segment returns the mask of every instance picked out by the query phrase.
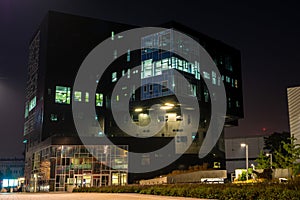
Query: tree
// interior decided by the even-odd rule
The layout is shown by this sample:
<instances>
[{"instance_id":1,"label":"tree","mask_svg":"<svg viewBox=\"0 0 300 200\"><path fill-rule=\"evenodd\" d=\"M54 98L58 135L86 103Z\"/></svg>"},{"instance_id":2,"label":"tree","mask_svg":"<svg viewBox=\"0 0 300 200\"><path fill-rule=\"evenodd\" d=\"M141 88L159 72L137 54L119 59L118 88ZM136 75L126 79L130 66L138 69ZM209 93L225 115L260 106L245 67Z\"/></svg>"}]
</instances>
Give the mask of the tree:
<instances>
[{"instance_id":1,"label":"tree","mask_svg":"<svg viewBox=\"0 0 300 200\"><path fill-rule=\"evenodd\" d=\"M264 141L265 145L264 149L268 151L270 153L274 155L273 157L273 161L272 162L274 167L277 168L286 168L284 162L281 157L276 156L276 153L274 152L281 152L281 155L285 156L289 153L283 148L283 143L281 142L290 143L289 136L290 138L290 133L286 132L278 133L279 132L274 132L273 134L267 137L264 137Z\"/></svg>"},{"instance_id":2,"label":"tree","mask_svg":"<svg viewBox=\"0 0 300 200\"><path fill-rule=\"evenodd\" d=\"M269 136L265 137L264 138L264 142L265 146L264 148L265 150L269 150L270 153L273 153L281 147L282 147L282 141L287 142L289 142L290 133L288 132L283 132L281 133L275 132Z\"/></svg>"},{"instance_id":3,"label":"tree","mask_svg":"<svg viewBox=\"0 0 300 200\"><path fill-rule=\"evenodd\" d=\"M289 168L292 170L292 174L295 175L299 172L300 167L300 163L296 161L299 159L300 159L300 144L297 144L295 143L297 139L293 135L290 139L289 137L289 142L282 141L282 149L276 150L275 151L276 164L279 166L281 166L283 168ZM282 152L286 152L286 154L284 153Z\"/></svg>"},{"instance_id":4,"label":"tree","mask_svg":"<svg viewBox=\"0 0 300 200\"><path fill-rule=\"evenodd\" d=\"M257 164L256 168L259 169L266 169L271 168L270 162L270 158L268 156L267 157L263 151L261 151L258 157L258 158L254 161L258 163Z\"/></svg>"}]
</instances>

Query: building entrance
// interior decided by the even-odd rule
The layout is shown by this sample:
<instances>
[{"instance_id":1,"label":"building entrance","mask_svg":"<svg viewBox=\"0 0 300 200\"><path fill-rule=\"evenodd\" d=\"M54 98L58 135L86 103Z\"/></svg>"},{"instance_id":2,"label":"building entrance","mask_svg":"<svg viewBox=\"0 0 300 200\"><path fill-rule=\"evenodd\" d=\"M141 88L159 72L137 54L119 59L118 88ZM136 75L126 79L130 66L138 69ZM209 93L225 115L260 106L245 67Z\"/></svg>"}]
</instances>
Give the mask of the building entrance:
<instances>
[{"instance_id":1,"label":"building entrance","mask_svg":"<svg viewBox=\"0 0 300 200\"><path fill-rule=\"evenodd\" d=\"M75 179L75 186L80 187L89 187L93 186L91 184L92 176L90 175L74 175Z\"/></svg>"}]
</instances>

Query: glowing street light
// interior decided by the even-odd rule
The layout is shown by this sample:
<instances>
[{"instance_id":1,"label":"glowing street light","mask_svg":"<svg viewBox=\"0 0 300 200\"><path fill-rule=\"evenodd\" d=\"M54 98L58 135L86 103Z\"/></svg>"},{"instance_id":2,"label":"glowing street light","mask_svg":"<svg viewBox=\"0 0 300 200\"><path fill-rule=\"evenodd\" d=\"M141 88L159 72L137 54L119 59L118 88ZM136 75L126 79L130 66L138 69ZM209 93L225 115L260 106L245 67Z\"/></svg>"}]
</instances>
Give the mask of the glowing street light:
<instances>
[{"instance_id":1,"label":"glowing street light","mask_svg":"<svg viewBox=\"0 0 300 200\"><path fill-rule=\"evenodd\" d=\"M174 106L174 104L170 103L165 103L165 105L160 107L161 110L168 110L173 108Z\"/></svg>"},{"instance_id":2,"label":"glowing street light","mask_svg":"<svg viewBox=\"0 0 300 200\"><path fill-rule=\"evenodd\" d=\"M135 112L142 112L144 110L141 108L137 108L136 107Z\"/></svg>"},{"instance_id":3,"label":"glowing street light","mask_svg":"<svg viewBox=\"0 0 300 200\"><path fill-rule=\"evenodd\" d=\"M163 110L168 110L174 108L170 106L161 106L160 109Z\"/></svg>"},{"instance_id":4,"label":"glowing street light","mask_svg":"<svg viewBox=\"0 0 300 200\"><path fill-rule=\"evenodd\" d=\"M246 147L247 145L248 144L242 143L241 142L241 147Z\"/></svg>"},{"instance_id":5,"label":"glowing street light","mask_svg":"<svg viewBox=\"0 0 300 200\"><path fill-rule=\"evenodd\" d=\"M242 143L241 142L241 147L245 148L244 147L246 148L246 180L248 180L248 144Z\"/></svg>"},{"instance_id":6,"label":"glowing street light","mask_svg":"<svg viewBox=\"0 0 300 200\"><path fill-rule=\"evenodd\" d=\"M174 107L174 104L170 103L165 103L166 106Z\"/></svg>"}]
</instances>

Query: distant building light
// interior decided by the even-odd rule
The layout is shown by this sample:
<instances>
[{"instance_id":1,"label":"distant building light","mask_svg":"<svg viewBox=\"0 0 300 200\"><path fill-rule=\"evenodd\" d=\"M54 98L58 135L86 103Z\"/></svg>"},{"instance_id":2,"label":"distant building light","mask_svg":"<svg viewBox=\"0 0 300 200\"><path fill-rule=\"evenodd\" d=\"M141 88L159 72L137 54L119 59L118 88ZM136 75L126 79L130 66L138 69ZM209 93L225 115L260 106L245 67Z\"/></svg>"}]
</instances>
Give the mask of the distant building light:
<instances>
[{"instance_id":1,"label":"distant building light","mask_svg":"<svg viewBox=\"0 0 300 200\"><path fill-rule=\"evenodd\" d=\"M174 104L170 103L165 103L166 106L174 107Z\"/></svg>"},{"instance_id":2,"label":"distant building light","mask_svg":"<svg viewBox=\"0 0 300 200\"><path fill-rule=\"evenodd\" d=\"M174 108L171 106L161 106L160 109L163 110L168 110Z\"/></svg>"},{"instance_id":3,"label":"distant building light","mask_svg":"<svg viewBox=\"0 0 300 200\"><path fill-rule=\"evenodd\" d=\"M144 110L141 108L137 108L133 111L138 112L142 112Z\"/></svg>"},{"instance_id":4,"label":"distant building light","mask_svg":"<svg viewBox=\"0 0 300 200\"><path fill-rule=\"evenodd\" d=\"M187 107L183 109L187 110L196 110L194 108L190 107Z\"/></svg>"}]
</instances>

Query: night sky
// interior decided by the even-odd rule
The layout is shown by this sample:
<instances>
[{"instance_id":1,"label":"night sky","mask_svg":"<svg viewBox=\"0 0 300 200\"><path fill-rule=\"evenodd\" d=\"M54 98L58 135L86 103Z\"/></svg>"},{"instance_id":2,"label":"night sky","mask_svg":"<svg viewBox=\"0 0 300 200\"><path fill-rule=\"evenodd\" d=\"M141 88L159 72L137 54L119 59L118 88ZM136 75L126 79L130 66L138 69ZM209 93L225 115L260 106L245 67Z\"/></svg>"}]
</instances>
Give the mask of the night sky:
<instances>
[{"instance_id":1,"label":"night sky","mask_svg":"<svg viewBox=\"0 0 300 200\"><path fill-rule=\"evenodd\" d=\"M28 51L28 45L30 39L48 10L52 10L142 26L151 26L174 20L228 44L240 50L242 55L242 63L245 118L240 121L240 126L226 131L227 136L262 134L262 128L266 128L267 132L280 131L289 131L286 90L287 87L300 85L300 17L299 6L295 0L288 3L278 1L192 1L174 1L165 0L132 1L68 0L0 0L0 132L1 136L0 143L0 157L21 156L24 147L22 142L24 115L24 106Z\"/></svg>"}]
</instances>

